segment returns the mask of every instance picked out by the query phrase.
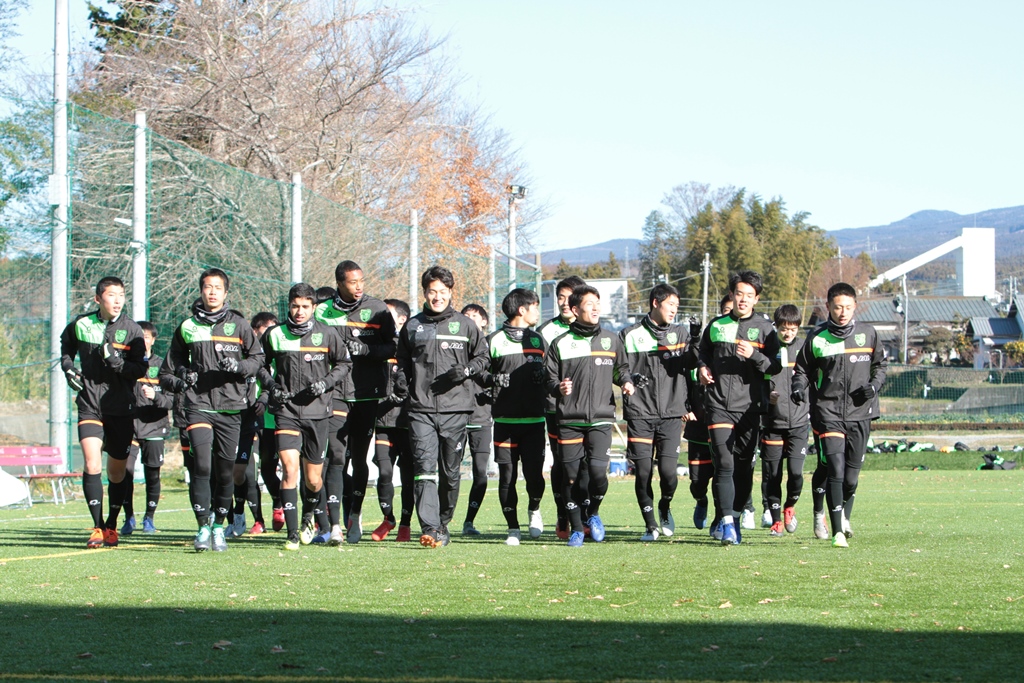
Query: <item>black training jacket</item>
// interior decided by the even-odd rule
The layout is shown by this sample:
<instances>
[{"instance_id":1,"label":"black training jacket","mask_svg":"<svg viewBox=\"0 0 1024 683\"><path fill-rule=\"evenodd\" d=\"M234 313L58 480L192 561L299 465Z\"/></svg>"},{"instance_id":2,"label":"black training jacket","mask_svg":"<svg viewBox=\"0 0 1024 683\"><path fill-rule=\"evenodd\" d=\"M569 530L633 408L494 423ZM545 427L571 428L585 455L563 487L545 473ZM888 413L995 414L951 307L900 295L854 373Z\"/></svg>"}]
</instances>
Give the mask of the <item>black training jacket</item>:
<instances>
[{"instance_id":1,"label":"black training jacket","mask_svg":"<svg viewBox=\"0 0 1024 683\"><path fill-rule=\"evenodd\" d=\"M76 355L79 359L84 388L77 394L76 401L80 413L108 416L121 416L134 415L136 408L134 386L137 379L146 374L145 343L141 328L123 312L116 319L109 322L103 320L98 311L79 316L66 326L61 335L61 367L65 371L75 367L74 362ZM123 365L116 371L105 358L104 344L109 344L111 352L124 360Z\"/></svg>"},{"instance_id":2,"label":"black training jacket","mask_svg":"<svg viewBox=\"0 0 1024 683\"><path fill-rule=\"evenodd\" d=\"M546 348L550 348L555 339L564 334L569 330L569 323L564 320L559 316L549 320L538 327L537 331L542 337ZM557 399L551 396L546 396L545 413L554 414L556 410Z\"/></svg>"},{"instance_id":3,"label":"black training jacket","mask_svg":"<svg viewBox=\"0 0 1024 683\"><path fill-rule=\"evenodd\" d=\"M185 391L184 408L205 411L230 412L243 410L248 407L248 389L246 378L255 376L264 362L262 349L248 322L234 311L228 311L224 318L212 326L191 316L179 325L172 338L170 348L160 372L161 378L174 376L179 368L184 367L198 373L198 383ZM219 360L229 357L239 359L240 373L229 373L220 369Z\"/></svg>"},{"instance_id":4,"label":"black training jacket","mask_svg":"<svg viewBox=\"0 0 1024 683\"><path fill-rule=\"evenodd\" d=\"M336 328L343 339L357 339L369 347L369 354L352 357L351 373L335 388L335 400L342 401L378 400L386 397L389 371L388 361L395 356L396 339L394 318L383 301L371 296L364 295L350 306L339 307L336 300L324 301L315 308L315 318L320 322Z\"/></svg>"},{"instance_id":5,"label":"black training jacket","mask_svg":"<svg viewBox=\"0 0 1024 683\"><path fill-rule=\"evenodd\" d=\"M408 428L408 422L405 410L405 403L408 397L407 389L399 390L403 385L396 385L396 381L399 371L397 359L390 359L388 363L389 375L387 389L387 397L379 402L375 426L379 428Z\"/></svg>"},{"instance_id":6,"label":"black training jacket","mask_svg":"<svg viewBox=\"0 0 1024 683\"><path fill-rule=\"evenodd\" d=\"M746 318L737 320L731 313L712 319L704 331L700 342L698 365L708 367L714 380L713 384L706 386L705 408L709 411L725 411L735 413L743 413L753 409L762 413L767 403L767 384L763 376L770 371L772 360L777 355L778 339L773 324L760 313L755 312ZM737 353L737 340L746 340L755 348L750 358L744 358Z\"/></svg>"},{"instance_id":7,"label":"black training jacket","mask_svg":"<svg viewBox=\"0 0 1024 683\"><path fill-rule=\"evenodd\" d=\"M873 420L879 417L879 393L885 381L887 366L886 355L873 326L853 320L851 332L844 338L837 337L825 323L809 333L797 358L792 381L793 389L806 390L809 385L811 420L816 423ZM870 384L876 390L872 400L856 400L850 394Z\"/></svg>"},{"instance_id":8,"label":"black training jacket","mask_svg":"<svg viewBox=\"0 0 1024 683\"><path fill-rule=\"evenodd\" d=\"M547 396L547 376L544 364L546 344L538 331L506 325L487 336L487 346L490 365L488 371L490 376L501 373L509 374L509 387L494 388L494 399L491 409L494 419L512 421L534 418L543 419Z\"/></svg>"},{"instance_id":9,"label":"black training jacket","mask_svg":"<svg viewBox=\"0 0 1024 683\"><path fill-rule=\"evenodd\" d=\"M798 336L788 346L781 343L770 373L764 377L769 383L769 391L778 393L777 403L773 406L769 400L762 422L765 429L778 430L806 427L809 422L808 402L796 404L791 401L792 381L796 359L805 341Z\"/></svg>"},{"instance_id":10,"label":"black training jacket","mask_svg":"<svg viewBox=\"0 0 1024 683\"><path fill-rule=\"evenodd\" d=\"M400 333L396 357L409 386L408 412L421 413L472 413L476 405L476 394L480 386L468 376L464 381L453 382L444 375L455 366L471 368L474 375L482 373L487 365L486 347L483 333L472 320L450 308L441 313L422 311L408 320Z\"/></svg>"},{"instance_id":11,"label":"black training jacket","mask_svg":"<svg viewBox=\"0 0 1024 683\"><path fill-rule=\"evenodd\" d=\"M337 329L314 320L311 329L300 336L292 332L285 323L267 329L261 338L265 363L257 377L262 389L270 395L269 410L273 415L301 420L325 419L331 416L333 403L332 389L352 370L349 354ZM281 386L294 396L283 404L274 400L272 389L276 385ZM328 390L316 397L307 389L311 384L321 380L326 382Z\"/></svg>"},{"instance_id":12,"label":"black training jacket","mask_svg":"<svg viewBox=\"0 0 1024 683\"><path fill-rule=\"evenodd\" d=\"M163 439L168 435L170 424L168 414L173 405L173 396L165 392L161 386L158 377L163 358L154 355L148 358L148 367L145 375L137 380L135 388L135 395L138 407L135 417L135 435L137 440L152 439ZM154 399L150 399L145 396L143 388L149 386L155 391Z\"/></svg>"},{"instance_id":13,"label":"black training jacket","mask_svg":"<svg viewBox=\"0 0 1024 683\"><path fill-rule=\"evenodd\" d=\"M556 418L559 424L590 424L615 421L615 401L612 384L620 386L629 381L628 365L622 344L617 335L601 328L592 336L584 336L574 323L569 331L555 339L547 351L545 362L547 371L548 395L556 397ZM573 380L572 393L563 397L559 390L559 383L566 378Z\"/></svg>"},{"instance_id":14,"label":"black training jacket","mask_svg":"<svg viewBox=\"0 0 1024 683\"><path fill-rule=\"evenodd\" d=\"M655 325L648 315L638 322L620 331L619 335L625 352L630 374L639 374L647 377L650 383L643 389L637 388L633 396L623 396L623 412L627 420L670 418L680 418L686 413L687 389L686 377L687 365L692 368L693 364L692 354L686 353L689 341L689 325L670 324L663 329Z\"/></svg>"}]
</instances>

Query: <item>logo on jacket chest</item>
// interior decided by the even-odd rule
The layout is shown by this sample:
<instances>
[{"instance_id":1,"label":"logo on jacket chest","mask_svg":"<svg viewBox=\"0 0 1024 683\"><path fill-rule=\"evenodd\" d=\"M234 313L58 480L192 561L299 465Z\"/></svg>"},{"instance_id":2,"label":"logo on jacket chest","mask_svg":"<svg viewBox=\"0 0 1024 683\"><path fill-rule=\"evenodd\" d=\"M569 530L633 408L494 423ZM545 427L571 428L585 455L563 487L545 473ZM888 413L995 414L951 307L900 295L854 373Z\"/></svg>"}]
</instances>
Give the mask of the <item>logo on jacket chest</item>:
<instances>
[{"instance_id":1,"label":"logo on jacket chest","mask_svg":"<svg viewBox=\"0 0 1024 683\"><path fill-rule=\"evenodd\" d=\"M863 347L866 343L866 334L862 333L858 334L855 334L854 338L855 344L859 347Z\"/></svg>"},{"instance_id":2,"label":"logo on jacket chest","mask_svg":"<svg viewBox=\"0 0 1024 683\"><path fill-rule=\"evenodd\" d=\"M323 340L323 334L318 332L311 335L311 341L312 345L316 346L320 346Z\"/></svg>"},{"instance_id":3,"label":"logo on jacket chest","mask_svg":"<svg viewBox=\"0 0 1024 683\"><path fill-rule=\"evenodd\" d=\"M223 325L223 331L225 335L230 335L234 334L235 330L236 330L237 324L233 322L228 322Z\"/></svg>"},{"instance_id":4,"label":"logo on jacket chest","mask_svg":"<svg viewBox=\"0 0 1024 683\"><path fill-rule=\"evenodd\" d=\"M603 350L607 351L611 349L611 339L607 337L603 337L600 341L600 345Z\"/></svg>"},{"instance_id":5,"label":"logo on jacket chest","mask_svg":"<svg viewBox=\"0 0 1024 683\"><path fill-rule=\"evenodd\" d=\"M115 331L115 342L123 344L127 337L127 330L120 329Z\"/></svg>"},{"instance_id":6,"label":"logo on jacket chest","mask_svg":"<svg viewBox=\"0 0 1024 683\"><path fill-rule=\"evenodd\" d=\"M760 330L757 328L749 328L747 331L747 336L749 341L755 341L759 338L760 334Z\"/></svg>"},{"instance_id":7,"label":"logo on jacket chest","mask_svg":"<svg viewBox=\"0 0 1024 683\"><path fill-rule=\"evenodd\" d=\"M360 312L360 320L365 323L369 321L372 316L372 311L369 309L362 309Z\"/></svg>"}]
</instances>

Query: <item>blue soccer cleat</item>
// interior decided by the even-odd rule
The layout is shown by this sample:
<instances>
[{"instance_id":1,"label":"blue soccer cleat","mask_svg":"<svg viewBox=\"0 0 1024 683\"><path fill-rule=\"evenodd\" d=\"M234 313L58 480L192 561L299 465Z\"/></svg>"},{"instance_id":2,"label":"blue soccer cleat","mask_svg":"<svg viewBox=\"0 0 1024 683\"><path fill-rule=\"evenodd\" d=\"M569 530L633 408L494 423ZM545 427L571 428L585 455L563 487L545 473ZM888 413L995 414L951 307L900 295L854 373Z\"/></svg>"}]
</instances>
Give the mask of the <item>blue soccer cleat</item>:
<instances>
[{"instance_id":1,"label":"blue soccer cleat","mask_svg":"<svg viewBox=\"0 0 1024 683\"><path fill-rule=\"evenodd\" d=\"M120 536L130 536L136 528L136 520L134 515L133 515L126 518L124 523L120 531Z\"/></svg>"},{"instance_id":2,"label":"blue soccer cleat","mask_svg":"<svg viewBox=\"0 0 1024 683\"><path fill-rule=\"evenodd\" d=\"M592 515L588 521L588 526L590 527L591 537L595 542L602 542L605 540L606 532L602 521L598 515Z\"/></svg>"},{"instance_id":3,"label":"blue soccer cleat","mask_svg":"<svg viewBox=\"0 0 1024 683\"><path fill-rule=\"evenodd\" d=\"M568 547L578 548L583 546L584 542L584 536L583 532L573 531L571 534L567 543Z\"/></svg>"},{"instance_id":4,"label":"blue soccer cleat","mask_svg":"<svg viewBox=\"0 0 1024 683\"><path fill-rule=\"evenodd\" d=\"M695 528L699 530L704 529L707 523L707 514L708 510L707 505L695 505L693 513L693 523Z\"/></svg>"},{"instance_id":5,"label":"blue soccer cleat","mask_svg":"<svg viewBox=\"0 0 1024 683\"><path fill-rule=\"evenodd\" d=\"M732 522L721 524L721 530L722 534L721 543L723 545L735 545L740 543L739 531L736 524Z\"/></svg>"},{"instance_id":6,"label":"blue soccer cleat","mask_svg":"<svg viewBox=\"0 0 1024 683\"><path fill-rule=\"evenodd\" d=\"M155 526L153 518L149 516L145 516L143 519L143 533L149 534L156 533L157 530Z\"/></svg>"}]
</instances>

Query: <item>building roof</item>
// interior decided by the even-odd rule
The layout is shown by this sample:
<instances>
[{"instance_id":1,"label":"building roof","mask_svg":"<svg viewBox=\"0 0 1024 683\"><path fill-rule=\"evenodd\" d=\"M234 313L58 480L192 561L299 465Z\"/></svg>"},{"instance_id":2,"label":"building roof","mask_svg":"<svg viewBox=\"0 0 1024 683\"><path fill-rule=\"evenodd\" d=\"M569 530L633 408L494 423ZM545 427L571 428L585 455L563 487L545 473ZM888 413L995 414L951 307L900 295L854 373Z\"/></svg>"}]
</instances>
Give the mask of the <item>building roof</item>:
<instances>
[{"instance_id":1,"label":"building roof","mask_svg":"<svg viewBox=\"0 0 1024 683\"><path fill-rule=\"evenodd\" d=\"M982 297L924 297L910 296L908 323L952 323L955 319L966 320L976 318L993 318L996 312L993 306ZM877 299L869 299L860 301L857 306L856 317L859 321L871 324L902 324L902 316L896 312L892 297Z\"/></svg>"},{"instance_id":2,"label":"building roof","mask_svg":"<svg viewBox=\"0 0 1024 683\"><path fill-rule=\"evenodd\" d=\"M1017 320L1013 318L990 317L984 318L978 317L970 319L968 327L968 333L974 338L981 337L1004 338L1018 339L1022 336Z\"/></svg>"}]
</instances>

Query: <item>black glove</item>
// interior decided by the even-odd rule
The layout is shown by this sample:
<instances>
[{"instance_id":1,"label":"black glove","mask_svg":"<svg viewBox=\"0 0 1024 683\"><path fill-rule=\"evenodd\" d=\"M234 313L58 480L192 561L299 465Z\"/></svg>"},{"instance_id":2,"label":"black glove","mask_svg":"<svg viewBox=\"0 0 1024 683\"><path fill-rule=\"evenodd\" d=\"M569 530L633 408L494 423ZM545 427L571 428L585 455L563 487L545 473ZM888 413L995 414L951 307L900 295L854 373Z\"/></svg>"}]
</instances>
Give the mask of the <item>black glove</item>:
<instances>
[{"instance_id":1,"label":"black glove","mask_svg":"<svg viewBox=\"0 0 1024 683\"><path fill-rule=\"evenodd\" d=\"M270 390L270 396L277 404L284 404L291 400L293 394L285 389L282 385L276 384Z\"/></svg>"},{"instance_id":2,"label":"black glove","mask_svg":"<svg viewBox=\"0 0 1024 683\"><path fill-rule=\"evenodd\" d=\"M460 384L475 374L475 369L471 366L466 366L458 363L443 375L447 380L454 384Z\"/></svg>"},{"instance_id":3,"label":"black glove","mask_svg":"<svg viewBox=\"0 0 1024 683\"><path fill-rule=\"evenodd\" d=\"M510 383L511 377L509 373L496 373L492 375L493 381L493 386L496 388L505 388L509 387Z\"/></svg>"},{"instance_id":4,"label":"black glove","mask_svg":"<svg viewBox=\"0 0 1024 683\"><path fill-rule=\"evenodd\" d=\"M364 356L369 354L370 350L369 346L363 342L357 339L346 339L344 342L350 355L354 357L357 356Z\"/></svg>"},{"instance_id":5,"label":"black glove","mask_svg":"<svg viewBox=\"0 0 1024 683\"><path fill-rule=\"evenodd\" d=\"M328 389L328 383L324 380L319 380L310 384L306 389L310 394L317 397L323 395Z\"/></svg>"},{"instance_id":6,"label":"black glove","mask_svg":"<svg viewBox=\"0 0 1024 683\"><path fill-rule=\"evenodd\" d=\"M256 418L260 418L264 416L267 407L265 402L261 400L257 400L253 406L253 413Z\"/></svg>"},{"instance_id":7,"label":"black glove","mask_svg":"<svg viewBox=\"0 0 1024 683\"><path fill-rule=\"evenodd\" d=\"M876 395L876 391L872 384L868 384L854 390L850 395L856 402L865 403L873 399Z\"/></svg>"},{"instance_id":8,"label":"black glove","mask_svg":"<svg viewBox=\"0 0 1024 683\"><path fill-rule=\"evenodd\" d=\"M534 384L543 385L547 383L547 373L543 363L535 363L532 377Z\"/></svg>"},{"instance_id":9,"label":"black glove","mask_svg":"<svg viewBox=\"0 0 1024 683\"><path fill-rule=\"evenodd\" d=\"M193 371L183 365L176 370L175 375L177 378L183 381L185 385L185 389L193 387L197 384L199 376L198 372Z\"/></svg>"},{"instance_id":10,"label":"black glove","mask_svg":"<svg viewBox=\"0 0 1024 683\"><path fill-rule=\"evenodd\" d=\"M689 323L689 335L692 340L699 340L702 331L700 319L696 318L690 318Z\"/></svg>"},{"instance_id":11,"label":"black glove","mask_svg":"<svg viewBox=\"0 0 1024 683\"><path fill-rule=\"evenodd\" d=\"M118 351L109 343L104 343L103 348L103 352L104 360L111 369L118 371L123 368L124 360Z\"/></svg>"},{"instance_id":12,"label":"black glove","mask_svg":"<svg viewBox=\"0 0 1024 683\"><path fill-rule=\"evenodd\" d=\"M640 390L646 389L650 383L650 378L642 374L636 373L631 375L630 381L634 384L635 389Z\"/></svg>"},{"instance_id":13,"label":"black glove","mask_svg":"<svg viewBox=\"0 0 1024 683\"><path fill-rule=\"evenodd\" d=\"M239 360L233 357L224 357L219 360L218 364L221 370L230 373L237 374L241 374L240 369Z\"/></svg>"},{"instance_id":14,"label":"black glove","mask_svg":"<svg viewBox=\"0 0 1024 683\"><path fill-rule=\"evenodd\" d=\"M70 388L77 392L81 392L84 388L83 378L76 368L69 368L65 373L67 383Z\"/></svg>"},{"instance_id":15,"label":"black glove","mask_svg":"<svg viewBox=\"0 0 1024 683\"><path fill-rule=\"evenodd\" d=\"M791 392L790 397L791 402L795 405L799 405L805 403L805 396L803 391L793 389Z\"/></svg>"}]
</instances>

